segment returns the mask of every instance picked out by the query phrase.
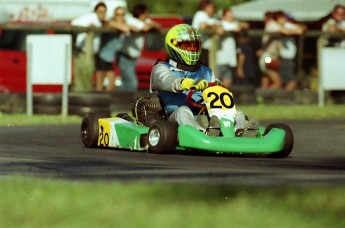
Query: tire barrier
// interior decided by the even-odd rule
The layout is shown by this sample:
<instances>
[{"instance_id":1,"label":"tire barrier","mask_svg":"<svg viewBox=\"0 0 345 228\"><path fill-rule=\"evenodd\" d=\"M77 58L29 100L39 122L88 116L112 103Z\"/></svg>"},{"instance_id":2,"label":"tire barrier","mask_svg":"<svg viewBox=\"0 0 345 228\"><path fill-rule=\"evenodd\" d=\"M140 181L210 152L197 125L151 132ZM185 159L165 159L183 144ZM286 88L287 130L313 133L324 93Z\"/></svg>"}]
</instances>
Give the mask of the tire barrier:
<instances>
[{"instance_id":1,"label":"tire barrier","mask_svg":"<svg viewBox=\"0 0 345 228\"><path fill-rule=\"evenodd\" d=\"M110 113L111 112L110 107L110 98L109 94L103 93L69 93L68 112L69 115L78 115L83 116L89 113L95 112ZM43 93L41 94L34 94L34 100L33 98L34 108L34 114L61 114L61 108L62 98L61 94L49 94Z\"/></svg>"},{"instance_id":2,"label":"tire barrier","mask_svg":"<svg viewBox=\"0 0 345 228\"><path fill-rule=\"evenodd\" d=\"M25 94L20 93L16 94L6 93L0 93L0 112L11 114L9 113L24 113L26 110L26 98Z\"/></svg>"},{"instance_id":3,"label":"tire barrier","mask_svg":"<svg viewBox=\"0 0 345 228\"><path fill-rule=\"evenodd\" d=\"M120 91L115 91L117 92L110 93L110 101L111 99L110 107L112 111L116 112L120 112L127 111L131 110L132 103L135 97L136 97L136 93L132 92Z\"/></svg>"}]
</instances>

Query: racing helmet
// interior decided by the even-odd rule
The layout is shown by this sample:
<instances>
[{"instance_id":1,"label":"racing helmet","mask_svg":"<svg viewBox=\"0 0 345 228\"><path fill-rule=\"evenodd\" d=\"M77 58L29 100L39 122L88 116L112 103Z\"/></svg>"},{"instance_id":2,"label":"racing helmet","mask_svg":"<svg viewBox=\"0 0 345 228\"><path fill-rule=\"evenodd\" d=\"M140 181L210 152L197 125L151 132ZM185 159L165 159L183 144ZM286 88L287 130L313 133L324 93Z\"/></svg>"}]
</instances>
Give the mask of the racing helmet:
<instances>
[{"instance_id":1,"label":"racing helmet","mask_svg":"<svg viewBox=\"0 0 345 228\"><path fill-rule=\"evenodd\" d=\"M177 60L185 64L190 65L196 65L200 58L201 50L201 35L198 30L191 26L187 24L179 24L171 28L166 35L165 40L165 46L169 56L173 59Z\"/></svg>"}]
</instances>

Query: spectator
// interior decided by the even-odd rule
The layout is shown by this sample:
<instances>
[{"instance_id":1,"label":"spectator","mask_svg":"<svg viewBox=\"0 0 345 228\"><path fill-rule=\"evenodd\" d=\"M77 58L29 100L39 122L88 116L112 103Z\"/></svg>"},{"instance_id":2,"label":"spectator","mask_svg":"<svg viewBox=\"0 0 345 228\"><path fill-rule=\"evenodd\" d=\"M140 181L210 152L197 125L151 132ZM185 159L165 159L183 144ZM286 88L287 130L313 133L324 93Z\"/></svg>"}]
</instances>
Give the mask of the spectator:
<instances>
[{"instance_id":1,"label":"spectator","mask_svg":"<svg viewBox=\"0 0 345 228\"><path fill-rule=\"evenodd\" d=\"M86 27L89 26L102 27L105 22L105 19L107 7L104 3L100 2L94 7L94 12L80 17L74 20L70 23L75 26L82 26ZM101 44L101 35L95 34L93 41L93 51L95 55L95 67L96 87L96 91L102 91L103 87L103 79L101 80L107 72L106 71L107 69L105 65L99 57L99 53ZM77 35L76 42L76 46L80 51L84 52L86 47L85 44L87 33L82 33Z\"/></svg>"},{"instance_id":2,"label":"spectator","mask_svg":"<svg viewBox=\"0 0 345 228\"><path fill-rule=\"evenodd\" d=\"M263 74L261 81L261 88L267 88L278 89L282 87L282 83L279 72L279 64L280 66L279 54L281 43L280 39L274 34L265 34L262 39L262 48L257 53L259 56L259 65L260 69ZM275 19L275 13L271 12L266 12L264 19L264 25L265 23L264 31L271 33L276 33L280 31L281 27Z\"/></svg>"},{"instance_id":3,"label":"spectator","mask_svg":"<svg viewBox=\"0 0 345 228\"><path fill-rule=\"evenodd\" d=\"M337 33L345 34L345 7L341 5L336 5L334 8L330 18L322 25L322 31L324 32ZM345 38L333 37L327 40L326 46L334 47L338 46L345 47Z\"/></svg>"},{"instance_id":4,"label":"spectator","mask_svg":"<svg viewBox=\"0 0 345 228\"><path fill-rule=\"evenodd\" d=\"M214 18L213 17L215 10L215 5L212 0L200 0L198 6L198 11L194 14L192 22L192 26L199 30L208 30L206 29L212 30L218 33L219 34L223 34L223 29L219 21ZM203 35L203 39L202 50L201 54L200 61L206 65L209 65L209 49L211 45L211 41L209 40L207 36Z\"/></svg>"},{"instance_id":5,"label":"spectator","mask_svg":"<svg viewBox=\"0 0 345 228\"><path fill-rule=\"evenodd\" d=\"M281 39L280 54L280 58L281 62L279 71L282 81L284 89L288 90L292 90L296 89L297 85L296 75L296 62L297 48L295 35L300 35L304 32L305 28L303 25L296 23L293 19L288 17L284 12L277 12L277 22L281 27L280 31L283 35Z\"/></svg>"},{"instance_id":6,"label":"spectator","mask_svg":"<svg viewBox=\"0 0 345 228\"><path fill-rule=\"evenodd\" d=\"M221 36L219 42L220 44L217 53L218 77L223 83L226 88L230 88L234 74L234 70L237 65L237 61L236 44L235 38L232 36L244 29L248 28L249 26L247 23L236 21L234 17L231 9L228 8L223 10L221 18L221 24L224 31L234 33L231 35Z\"/></svg>"},{"instance_id":7,"label":"spectator","mask_svg":"<svg viewBox=\"0 0 345 228\"><path fill-rule=\"evenodd\" d=\"M99 53L99 57L97 60L97 64L102 71L98 74L96 74L96 91L104 91L104 86L106 83L106 91L113 91L115 88L115 76L116 78L114 67L115 55L122 46L123 39L125 35L124 34L130 32L130 28L123 19L126 13L126 9L123 7L117 7L114 11L113 17L106 23L106 26L115 29L119 33L103 33L101 37L101 47ZM105 78L107 80L105 83Z\"/></svg>"},{"instance_id":8,"label":"spectator","mask_svg":"<svg viewBox=\"0 0 345 228\"><path fill-rule=\"evenodd\" d=\"M237 42L237 58L238 58L236 70L236 78L234 78L238 81L233 83L235 83L249 85L247 84L256 86L261 83L258 83L258 78L256 77L257 67L255 53L251 42L251 38L247 32L246 30L242 30L242 31L238 33L236 38Z\"/></svg>"},{"instance_id":9,"label":"spectator","mask_svg":"<svg viewBox=\"0 0 345 228\"><path fill-rule=\"evenodd\" d=\"M119 33L106 33L102 34L101 50L100 51L98 61L99 66L101 67L103 71L102 74L96 75L96 91L103 91L104 79L107 78L108 80L107 91L111 91L115 89L115 77L116 77L114 68L113 63L114 65L115 57L116 53L120 50L123 44L123 40L126 35L129 34L132 28L127 24L125 20L126 10L124 7L117 7L114 11L113 17L109 21L105 26L115 29Z\"/></svg>"},{"instance_id":10,"label":"spectator","mask_svg":"<svg viewBox=\"0 0 345 228\"><path fill-rule=\"evenodd\" d=\"M300 24L289 22L287 15L282 11L278 11L276 12L267 14L267 18L266 22L265 31L278 33L280 34L268 35L270 36L265 35L263 39L264 41L264 47L259 62L261 70L265 74L262 79L262 88L283 88L287 90L292 90L297 87L297 83L295 75L295 59L297 52L297 48L294 36L302 34L306 28Z\"/></svg>"},{"instance_id":11,"label":"spectator","mask_svg":"<svg viewBox=\"0 0 345 228\"><path fill-rule=\"evenodd\" d=\"M78 26L87 27L91 26L98 27L102 27L103 24L105 20L105 17L107 8L105 4L101 2L95 6L94 11L94 12L84 15L71 21L72 26ZM76 41L76 47L83 51L85 51L85 47L86 33L80 33L82 34L78 34ZM101 36L97 35L94 38L93 43L94 53L98 53L100 46L100 37Z\"/></svg>"},{"instance_id":12,"label":"spectator","mask_svg":"<svg viewBox=\"0 0 345 228\"><path fill-rule=\"evenodd\" d=\"M140 57L142 50L144 46L144 37L142 32L146 32L152 29L159 29L160 25L150 19L146 5L142 4L138 4L133 7L132 12L132 16L135 18L128 18L127 20L130 25L131 23L133 28L134 26L133 32L124 40L123 45L121 49L118 54L118 64L122 79L122 89L126 91L136 91L138 87L138 81L137 76L135 71L137 59Z\"/></svg>"}]
</instances>

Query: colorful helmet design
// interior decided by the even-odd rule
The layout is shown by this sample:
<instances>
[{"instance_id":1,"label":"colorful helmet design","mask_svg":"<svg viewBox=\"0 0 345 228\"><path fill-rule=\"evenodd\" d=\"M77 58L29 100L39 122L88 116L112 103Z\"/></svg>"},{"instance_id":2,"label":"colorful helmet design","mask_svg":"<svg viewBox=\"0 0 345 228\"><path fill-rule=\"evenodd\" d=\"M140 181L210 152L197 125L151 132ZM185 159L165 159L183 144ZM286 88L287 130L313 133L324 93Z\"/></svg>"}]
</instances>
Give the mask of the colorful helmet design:
<instances>
[{"instance_id":1,"label":"colorful helmet design","mask_svg":"<svg viewBox=\"0 0 345 228\"><path fill-rule=\"evenodd\" d=\"M165 46L169 56L173 59L177 60L188 65L195 65L199 61L201 52L201 35L198 30L191 26L187 24L180 24L171 28L168 32L165 39Z\"/></svg>"}]
</instances>

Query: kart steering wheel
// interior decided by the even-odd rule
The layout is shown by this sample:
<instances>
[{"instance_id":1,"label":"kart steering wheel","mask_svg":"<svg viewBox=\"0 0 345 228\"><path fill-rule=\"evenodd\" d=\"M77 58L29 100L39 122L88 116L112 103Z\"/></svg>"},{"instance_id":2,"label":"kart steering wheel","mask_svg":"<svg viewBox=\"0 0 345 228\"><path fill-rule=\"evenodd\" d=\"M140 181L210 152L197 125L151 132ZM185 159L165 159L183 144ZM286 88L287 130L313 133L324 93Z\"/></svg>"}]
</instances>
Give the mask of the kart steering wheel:
<instances>
[{"instance_id":1,"label":"kart steering wheel","mask_svg":"<svg viewBox=\"0 0 345 228\"><path fill-rule=\"evenodd\" d=\"M202 99L197 102L193 99L192 100L192 95L196 92L195 88L192 88L188 93L186 99L189 104L193 107L200 109L202 109L206 107L206 105L201 103L204 101L202 100L204 99ZM208 85L208 87L210 87L218 85L218 83L216 82L209 82Z\"/></svg>"}]
</instances>

